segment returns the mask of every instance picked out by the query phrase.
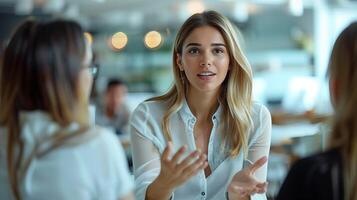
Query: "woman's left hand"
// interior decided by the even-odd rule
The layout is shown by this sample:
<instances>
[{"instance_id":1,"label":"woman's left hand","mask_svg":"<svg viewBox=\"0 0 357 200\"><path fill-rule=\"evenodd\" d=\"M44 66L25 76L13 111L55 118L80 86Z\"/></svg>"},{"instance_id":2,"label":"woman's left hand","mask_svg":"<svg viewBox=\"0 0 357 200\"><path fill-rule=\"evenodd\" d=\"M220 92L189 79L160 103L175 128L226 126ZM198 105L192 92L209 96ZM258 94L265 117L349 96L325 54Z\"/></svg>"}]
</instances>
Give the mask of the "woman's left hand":
<instances>
[{"instance_id":1,"label":"woman's left hand","mask_svg":"<svg viewBox=\"0 0 357 200\"><path fill-rule=\"evenodd\" d=\"M228 187L228 194L229 200L243 200L250 199L250 196L255 194L258 193L264 193L266 192L268 183L266 182L258 182L254 176L254 173L267 162L267 157L265 156L256 161L255 163L244 169L235 174L231 182Z\"/></svg>"}]
</instances>

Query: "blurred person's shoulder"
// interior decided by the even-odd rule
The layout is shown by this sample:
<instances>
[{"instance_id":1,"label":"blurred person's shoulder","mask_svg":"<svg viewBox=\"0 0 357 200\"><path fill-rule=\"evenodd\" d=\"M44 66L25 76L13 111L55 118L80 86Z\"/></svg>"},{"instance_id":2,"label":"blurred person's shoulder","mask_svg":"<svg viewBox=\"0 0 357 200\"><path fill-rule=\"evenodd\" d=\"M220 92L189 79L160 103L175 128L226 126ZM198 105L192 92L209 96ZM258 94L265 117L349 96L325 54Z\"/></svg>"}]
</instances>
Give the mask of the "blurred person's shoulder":
<instances>
[{"instance_id":1,"label":"blurred person's shoulder","mask_svg":"<svg viewBox=\"0 0 357 200\"><path fill-rule=\"evenodd\" d=\"M112 130L113 129L111 129L97 125L90 127L88 131L84 135L84 137L87 137L92 138L94 143L98 143L98 145L106 145L104 144L111 145L117 145L118 142L119 143L119 139L118 138Z\"/></svg>"},{"instance_id":2,"label":"blurred person's shoulder","mask_svg":"<svg viewBox=\"0 0 357 200\"><path fill-rule=\"evenodd\" d=\"M292 168L292 170L305 172L309 172L310 171L312 176L325 175L329 176L330 173L332 169L336 167L340 168L342 164L342 157L340 151L336 148L327 151L312 155L308 157L302 159L296 162Z\"/></svg>"},{"instance_id":3,"label":"blurred person's shoulder","mask_svg":"<svg viewBox=\"0 0 357 200\"><path fill-rule=\"evenodd\" d=\"M93 125L83 131L75 137L71 138L70 140L65 143L63 150L68 149L68 150L72 149L77 151L84 155L86 154L91 155L92 160L97 156L101 157L109 152L116 151L120 150L122 148L119 139L111 129L103 127L97 125Z\"/></svg>"},{"instance_id":4,"label":"blurred person's shoulder","mask_svg":"<svg viewBox=\"0 0 357 200\"><path fill-rule=\"evenodd\" d=\"M343 195L343 180L342 157L338 149L332 149L325 152L320 153L312 155L308 157L302 159L293 164L283 185L278 196L278 200L282 199L286 199L288 197L292 197L293 194L298 195L295 197L302 197L299 199L327 199L325 200L333 199L333 197L337 195L338 199L342 199L340 195Z\"/></svg>"}]
</instances>

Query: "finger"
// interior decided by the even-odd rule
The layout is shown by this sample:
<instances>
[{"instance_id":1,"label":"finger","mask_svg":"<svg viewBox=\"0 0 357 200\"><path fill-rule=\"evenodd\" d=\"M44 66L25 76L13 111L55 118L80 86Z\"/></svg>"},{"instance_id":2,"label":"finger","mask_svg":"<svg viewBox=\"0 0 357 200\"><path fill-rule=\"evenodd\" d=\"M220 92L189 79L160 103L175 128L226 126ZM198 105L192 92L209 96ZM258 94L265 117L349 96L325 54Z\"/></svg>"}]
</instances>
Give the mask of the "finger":
<instances>
[{"instance_id":1,"label":"finger","mask_svg":"<svg viewBox=\"0 0 357 200\"><path fill-rule=\"evenodd\" d=\"M266 182L261 182L263 183L258 183L257 182L256 187L261 188L262 188L266 187L268 183Z\"/></svg>"},{"instance_id":2,"label":"finger","mask_svg":"<svg viewBox=\"0 0 357 200\"><path fill-rule=\"evenodd\" d=\"M168 142L166 147L165 148L161 157L163 161L167 161L169 160L169 156L171 153L172 146L172 142Z\"/></svg>"},{"instance_id":3,"label":"finger","mask_svg":"<svg viewBox=\"0 0 357 200\"><path fill-rule=\"evenodd\" d=\"M253 194L257 193L258 189L257 187L245 185L240 185L232 184L231 187L235 191L243 194L250 195L255 195Z\"/></svg>"},{"instance_id":4,"label":"finger","mask_svg":"<svg viewBox=\"0 0 357 200\"><path fill-rule=\"evenodd\" d=\"M263 182L265 183L261 183L257 184L256 188L256 192L259 193L265 193L267 190L268 182Z\"/></svg>"},{"instance_id":5,"label":"finger","mask_svg":"<svg viewBox=\"0 0 357 200\"><path fill-rule=\"evenodd\" d=\"M266 192L266 189L264 188L256 188L255 191L256 193L261 194Z\"/></svg>"},{"instance_id":6,"label":"finger","mask_svg":"<svg viewBox=\"0 0 357 200\"><path fill-rule=\"evenodd\" d=\"M201 158L200 157L200 150L198 150L193 152L188 156L179 164L178 163L178 168L183 169L190 165L191 164L193 160Z\"/></svg>"},{"instance_id":7,"label":"finger","mask_svg":"<svg viewBox=\"0 0 357 200\"><path fill-rule=\"evenodd\" d=\"M173 157L172 156L171 162L177 164L179 160L183 154L186 150L187 146L186 148L186 145L183 146L177 151Z\"/></svg>"},{"instance_id":8,"label":"finger","mask_svg":"<svg viewBox=\"0 0 357 200\"><path fill-rule=\"evenodd\" d=\"M243 187L231 185L230 187L230 191L234 193L240 195L238 196L242 197L246 196L249 192L248 193L247 189L243 188Z\"/></svg>"},{"instance_id":9,"label":"finger","mask_svg":"<svg viewBox=\"0 0 357 200\"><path fill-rule=\"evenodd\" d=\"M196 166L195 166L190 170L186 171L184 175L186 178L186 179L194 176L200 171L205 169L208 165L208 162L204 161L200 163Z\"/></svg>"},{"instance_id":10,"label":"finger","mask_svg":"<svg viewBox=\"0 0 357 200\"><path fill-rule=\"evenodd\" d=\"M253 173L258 169L264 165L267 161L267 157L265 156L263 156L250 166L249 167L250 172Z\"/></svg>"},{"instance_id":11,"label":"finger","mask_svg":"<svg viewBox=\"0 0 357 200\"><path fill-rule=\"evenodd\" d=\"M182 175L186 177L190 177L193 176L199 171L207 167L208 165L207 161L206 160L206 155L202 154L204 155L201 155L199 159L198 159L193 163L185 168Z\"/></svg>"}]
</instances>

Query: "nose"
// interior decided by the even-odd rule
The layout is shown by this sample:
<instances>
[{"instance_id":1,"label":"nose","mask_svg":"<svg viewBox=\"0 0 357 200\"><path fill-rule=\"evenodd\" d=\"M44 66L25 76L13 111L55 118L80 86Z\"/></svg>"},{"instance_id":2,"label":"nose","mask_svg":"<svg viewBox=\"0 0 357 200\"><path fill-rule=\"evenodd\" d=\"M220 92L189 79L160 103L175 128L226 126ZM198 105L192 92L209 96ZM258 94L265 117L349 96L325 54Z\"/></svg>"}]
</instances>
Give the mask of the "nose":
<instances>
[{"instance_id":1,"label":"nose","mask_svg":"<svg viewBox=\"0 0 357 200\"><path fill-rule=\"evenodd\" d=\"M211 58L209 54L210 53L205 53L204 56L203 54L200 62L200 66L203 67L207 67L211 66Z\"/></svg>"},{"instance_id":2,"label":"nose","mask_svg":"<svg viewBox=\"0 0 357 200\"><path fill-rule=\"evenodd\" d=\"M209 63L211 62L202 62L201 61L200 66L204 67L208 66L207 67L212 65Z\"/></svg>"}]
</instances>

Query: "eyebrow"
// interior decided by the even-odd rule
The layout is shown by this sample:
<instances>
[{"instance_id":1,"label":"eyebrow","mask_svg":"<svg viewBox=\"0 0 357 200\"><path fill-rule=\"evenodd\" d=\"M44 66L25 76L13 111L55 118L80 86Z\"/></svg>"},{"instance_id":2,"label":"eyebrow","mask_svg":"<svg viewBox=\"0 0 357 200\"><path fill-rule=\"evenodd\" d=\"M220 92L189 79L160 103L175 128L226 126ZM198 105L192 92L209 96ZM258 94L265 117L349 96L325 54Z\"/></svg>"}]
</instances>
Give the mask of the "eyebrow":
<instances>
[{"instance_id":1,"label":"eyebrow","mask_svg":"<svg viewBox=\"0 0 357 200\"><path fill-rule=\"evenodd\" d=\"M185 48L186 48L190 46L203 46L199 43L190 43L186 45ZM212 43L211 46L222 46L226 47L226 45L222 43Z\"/></svg>"}]
</instances>

